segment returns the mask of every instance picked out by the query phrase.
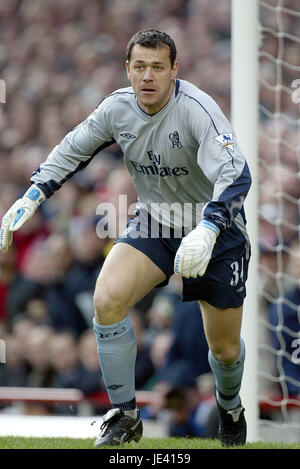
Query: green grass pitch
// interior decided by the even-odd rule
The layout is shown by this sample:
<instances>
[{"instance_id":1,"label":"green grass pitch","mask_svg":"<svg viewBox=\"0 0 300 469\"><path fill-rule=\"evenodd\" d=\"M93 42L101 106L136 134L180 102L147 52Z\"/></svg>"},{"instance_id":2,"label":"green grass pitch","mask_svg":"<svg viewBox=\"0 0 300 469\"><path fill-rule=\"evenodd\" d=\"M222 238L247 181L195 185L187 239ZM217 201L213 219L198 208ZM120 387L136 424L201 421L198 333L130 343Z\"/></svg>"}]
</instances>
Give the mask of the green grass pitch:
<instances>
[{"instance_id":1,"label":"green grass pitch","mask_svg":"<svg viewBox=\"0 0 300 469\"><path fill-rule=\"evenodd\" d=\"M44 438L16 437L8 436L6 437L0 437L0 449L94 449L93 444L93 439L52 438ZM219 441L206 439L194 438L170 438L153 439L155 438L144 438L138 443L133 442L125 444L120 447L106 447L106 449L131 450L137 450L141 449L152 450L157 450L161 449L165 450L180 449L184 450L215 449L223 449ZM296 443L292 444L276 442L258 442L254 443L247 443L242 447L236 447L236 449L300 449L300 443Z\"/></svg>"}]
</instances>

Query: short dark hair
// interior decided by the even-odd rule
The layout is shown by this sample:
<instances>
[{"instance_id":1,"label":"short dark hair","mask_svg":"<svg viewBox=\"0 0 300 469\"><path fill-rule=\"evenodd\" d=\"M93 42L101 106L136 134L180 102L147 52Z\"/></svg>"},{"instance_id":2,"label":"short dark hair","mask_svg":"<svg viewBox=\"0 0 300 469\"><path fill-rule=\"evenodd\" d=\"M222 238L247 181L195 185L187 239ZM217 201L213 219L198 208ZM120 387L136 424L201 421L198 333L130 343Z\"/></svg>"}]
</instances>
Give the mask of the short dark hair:
<instances>
[{"instance_id":1,"label":"short dark hair","mask_svg":"<svg viewBox=\"0 0 300 469\"><path fill-rule=\"evenodd\" d=\"M140 31L133 35L128 44L126 50L126 60L130 62L132 48L137 44L141 45L141 46L155 49L159 49L165 46L169 47L171 67L173 68L176 58L177 53L175 44L173 40L167 33L151 29Z\"/></svg>"}]
</instances>

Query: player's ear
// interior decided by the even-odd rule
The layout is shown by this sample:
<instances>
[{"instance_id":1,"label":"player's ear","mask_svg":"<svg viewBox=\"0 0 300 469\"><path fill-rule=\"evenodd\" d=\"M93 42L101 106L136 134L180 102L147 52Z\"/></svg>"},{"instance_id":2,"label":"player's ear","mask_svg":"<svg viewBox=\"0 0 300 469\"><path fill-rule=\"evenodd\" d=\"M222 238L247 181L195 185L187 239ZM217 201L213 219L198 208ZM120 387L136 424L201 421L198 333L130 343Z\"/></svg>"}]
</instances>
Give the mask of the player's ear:
<instances>
[{"instance_id":1,"label":"player's ear","mask_svg":"<svg viewBox=\"0 0 300 469\"><path fill-rule=\"evenodd\" d=\"M179 62L175 61L172 69L172 79L176 78L178 71L178 63Z\"/></svg>"},{"instance_id":2,"label":"player's ear","mask_svg":"<svg viewBox=\"0 0 300 469\"><path fill-rule=\"evenodd\" d=\"M127 76L130 81L130 64L128 60L126 60L126 64Z\"/></svg>"}]
</instances>

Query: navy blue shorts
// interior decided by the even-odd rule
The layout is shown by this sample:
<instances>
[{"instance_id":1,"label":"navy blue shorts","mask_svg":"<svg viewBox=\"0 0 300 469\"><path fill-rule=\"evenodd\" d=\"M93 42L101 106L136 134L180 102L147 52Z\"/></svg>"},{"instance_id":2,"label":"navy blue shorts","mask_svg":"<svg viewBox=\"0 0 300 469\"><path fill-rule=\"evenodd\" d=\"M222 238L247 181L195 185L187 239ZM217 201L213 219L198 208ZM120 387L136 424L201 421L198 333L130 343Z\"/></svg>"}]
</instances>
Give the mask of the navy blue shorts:
<instances>
[{"instance_id":1,"label":"navy blue shorts","mask_svg":"<svg viewBox=\"0 0 300 469\"><path fill-rule=\"evenodd\" d=\"M232 228L228 229L220 234L217 239L210 262L204 275L195 279L188 279L182 278L183 284L182 301L189 301L202 300L216 307L224 309L229 308L234 308L242 306L246 293L246 288L245 283L247 279L249 259L250 259L250 247L249 243L239 229L233 224ZM174 259L182 238L178 236L178 231L175 236L171 229L168 237L163 236L161 228L158 236L154 238L149 236L149 233L139 233L140 227L135 218L131 218L128 223L127 230L114 242L117 243L121 242L129 244L145 254L166 274L166 280L157 286L160 287L167 285L170 277L174 274Z\"/></svg>"}]
</instances>

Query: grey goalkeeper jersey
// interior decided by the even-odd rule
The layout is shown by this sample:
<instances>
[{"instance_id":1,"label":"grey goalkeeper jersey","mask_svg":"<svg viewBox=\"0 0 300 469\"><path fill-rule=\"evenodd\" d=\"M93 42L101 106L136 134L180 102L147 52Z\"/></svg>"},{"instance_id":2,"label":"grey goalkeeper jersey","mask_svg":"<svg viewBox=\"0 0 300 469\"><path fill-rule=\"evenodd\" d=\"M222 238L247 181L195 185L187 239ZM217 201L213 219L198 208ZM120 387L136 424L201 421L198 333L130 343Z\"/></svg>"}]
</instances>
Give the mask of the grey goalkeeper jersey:
<instances>
[{"instance_id":1,"label":"grey goalkeeper jersey","mask_svg":"<svg viewBox=\"0 0 300 469\"><path fill-rule=\"evenodd\" d=\"M189 82L176 79L173 94L165 106L154 115L149 115L140 108L131 87L120 89L103 99L96 109L80 124L64 137L61 143L55 147L46 160L33 174L31 181L39 186L49 198L66 181L85 166L103 149L116 142L122 148L125 163L134 182L139 199L136 207L142 206L164 225L175 227L183 225L194 227L200 216L214 222L223 230L231 227L234 222L245 235L245 222L243 203L251 183L251 178L247 164L238 144L232 127L218 106L212 98Z\"/></svg>"}]
</instances>

